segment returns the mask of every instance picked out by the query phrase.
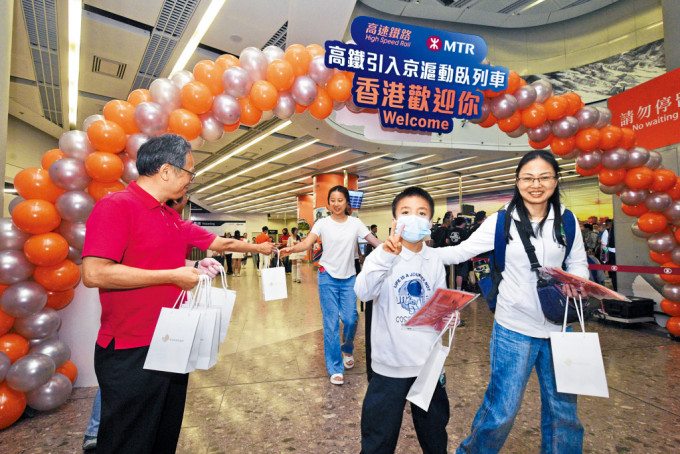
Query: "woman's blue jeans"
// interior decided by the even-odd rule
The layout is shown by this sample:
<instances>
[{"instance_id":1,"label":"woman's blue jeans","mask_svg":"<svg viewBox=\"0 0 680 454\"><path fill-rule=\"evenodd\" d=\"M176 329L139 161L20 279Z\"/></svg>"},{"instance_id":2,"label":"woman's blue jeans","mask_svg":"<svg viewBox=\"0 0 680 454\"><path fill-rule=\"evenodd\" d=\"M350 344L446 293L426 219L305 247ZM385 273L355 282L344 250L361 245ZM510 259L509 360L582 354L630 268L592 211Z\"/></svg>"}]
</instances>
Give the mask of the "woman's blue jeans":
<instances>
[{"instance_id":1,"label":"woman's blue jeans","mask_svg":"<svg viewBox=\"0 0 680 454\"><path fill-rule=\"evenodd\" d=\"M85 430L85 435L93 437L97 437L98 433L99 425L101 417L101 392L99 388L98 388L93 402L93 406L91 414L86 431Z\"/></svg>"},{"instance_id":2,"label":"woman's blue jeans","mask_svg":"<svg viewBox=\"0 0 680 454\"><path fill-rule=\"evenodd\" d=\"M540 386L541 398L541 428L542 434L541 453L569 454L582 452L583 428L577 416L577 395L557 392L549 339L534 338L514 332L494 323L490 346L491 367L490 380L483 402L472 424L472 432L459 446L457 453L495 453L500 451L513 425L516 416L520 408L523 396L531 372L535 365Z\"/></svg>"},{"instance_id":3,"label":"woman's blue jeans","mask_svg":"<svg viewBox=\"0 0 680 454\"><path fill-rule=\"evenodd\" d=\"M337 373L343 374L344 370L341 352L352 354L354 347L353 343L356 332L358 315L356 304L356 295L354 291L355 276L345 279L335 279L327 272L318 271L318 280L319 296L323 317L324 339L324 346L326 366L329 376ZM342 337L340 337L339 320L342 320L343 326Z\"/></svg>"}]
</instances>

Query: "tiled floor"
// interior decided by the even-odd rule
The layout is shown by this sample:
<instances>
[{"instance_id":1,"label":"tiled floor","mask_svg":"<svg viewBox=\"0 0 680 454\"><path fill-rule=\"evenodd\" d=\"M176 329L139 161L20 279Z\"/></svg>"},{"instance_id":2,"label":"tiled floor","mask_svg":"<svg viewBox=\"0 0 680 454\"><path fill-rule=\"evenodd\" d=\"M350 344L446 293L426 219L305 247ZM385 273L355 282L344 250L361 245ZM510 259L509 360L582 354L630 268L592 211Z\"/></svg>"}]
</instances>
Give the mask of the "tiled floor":
<instances>
[{"instance_id":1,"label":"tiled floor","mask_svg":"<svg viewBox=\"0 0 680 454\"><path fill-rule=\"evenodd\" d=\"M256 274L250 263L240 278L229 277L229 285L239 293L226 343L221 346L219 362L212 370L192 372L178 453L355 453L360 451L360 412L366 385L363 326L362 319L356 344L357 365L345 375L346 384L340 387L329 384L324 365L321 320L315 276L310 265L305 267L302 284L288 282L289 297L286 301L262 302ZM589 322L587 328L599 333L608 379L610 399L579 397L579 414L585 429L584 453L677 453L680 445L680 343L642 331ZM467 434L486 387L489 373L488 347L492 318L484 302L474 303L462 312L467 325L457 330L454 348L447 361L447 387L451 404L451 419L448 427L450 453ZM0 433L0 453L79 453L95 389L78 388L67 403L55 411L40 413L32 419L23 419ZM503 451L510 453L537 453L540 448L540 398L535 374L530 381L520 413ZM410 410L406 409L397 453L420 453L410 417Z\"/></svg>"}]
</instances>

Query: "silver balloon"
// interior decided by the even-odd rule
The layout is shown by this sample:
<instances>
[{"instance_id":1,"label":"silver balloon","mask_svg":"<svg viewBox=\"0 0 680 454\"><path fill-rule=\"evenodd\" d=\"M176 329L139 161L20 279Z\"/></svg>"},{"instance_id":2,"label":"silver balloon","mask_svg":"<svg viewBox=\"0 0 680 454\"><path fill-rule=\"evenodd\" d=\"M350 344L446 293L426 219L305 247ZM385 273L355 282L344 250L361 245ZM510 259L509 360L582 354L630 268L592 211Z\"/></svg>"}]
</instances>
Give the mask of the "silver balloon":
<instances>
[{"instance_id":1,"label":"silver balloon","mask_svg":"<svg viewBox=\"0 0 680 454\"><path fill-rule=\"evenodd\" d=\"M536 101L537 93L533 85L526 85L518 88L513 94L517 101L517 109L525 109Z\"/></svg>"},{"instance_id":2,"label":"silver balloon","mask_svg":"<svg viewBox=\"0 0 680 454\"><path fill-rule=\"evenodd\" d=\"M0 382L2 382L5 378L8 371L11 366L11 361L7 355L4 352L0 351Z\"/></svg>"},{"instance_id":3,"label":"silver balloon","mask_svg":"<svg viewBox=\"0 0 680 454\"><path fill-rule=\"evenodd\" d=\"M0 303L4 312L13 317L27 317L39 312L45 307L47 300L47 292L41 285L33 281L23 281L9 286L3 293L0 299Z\"/></svg>"},{"instance_id":4,"label":"silver balloon","mask_svg":"<svg viewBox=\"0 0 680 454\"><path fill-rule=\"evenodd\" d=\"M170 76L170 80L180 89L185 85L190 82L194 81L195 79L192 72L187 70L181 70L174 73Z\"/></svg>"},{"instance_id":5,"label":"silver balloon","mask_svg":"<svg viewBox=\"0 0 680 454\"><path fill-rule=\"evenodd\" d=\"M636 190L627 188L622 191L620 195L620 199L624 204L633 206L638 205L644 202L649 194L649 190Z\"/></svg>"},{"instance_id":6,"label":"silver balloon","mask_svg":"<svg viewBox=\"0 0 680 454\"><path fill-rule=\"evenodd\" d=\"M91 195L84 191L68 191L57 198L55 205L57 211L63 220L74 222L85 222L94 207L95 201Z\"/></svg>"},{"instance_id":7,"label":"silver balloon","mask_svg":"<svg viewBox=\"0 0 680 454\"><path fill-rule=\"evenodd\" d=\"M273 118L274 116L273 110L269 110L271 111L263 111L259 122L260 123L267 121Z\"/></svg>"},{"instance_id":8,"label":"silver balloon","mask_svg":"<svg viewBox=\"0 0 680 454\"><path fill-rule=\"evenodd\" d=\"M11 215L15 207L20 203L26 200L26 199L20 196L16 196L15 198L11 200L8 206L8 210L11 217Z\"/></svg>"},{"instance_id":9,"label":"silver balloon","mask_svg":"<svg viewBox=\"0 0 680 454\"><path fill-rule=\"evenodd\" d=\"M83 161L73 158L65 158L57 160L50 166L49 173L50 178L56 186L67 191L80 191L85 189L90 183L92 179L87 173L85 166Z\"/></svg>"},{"instance_id":10,"label":"silver balloon","mask_svg":"<svg viewBox=\"0 0 680 454\"><path fill-rule=\"evenodd\" d=\"M141 132L149 136L156 136L165 132L168 127L168 113L158 104L154 102L144 102L137 105L134 112L134 119L137 126Z\"/></svg>"},{"instance_id":11,"label":"silver balloon","mask_svg":"<svg viewBox=\"0 0 680 454\"><path fill-rule=\"evenodd\" d=\"M599 119L600 115L599 111L594 107L589 106L585 106L580 109L575 113L574 117L577 119L580 129L585 129L593 127L596 125Z\"/></svg>"},{"instance_id":12,"label":"silver balloon","mask_svg":"<svg viewBox=\"0 0 680 454\"><path fill-rule=\"evenodd\" d=\"M204 145L205 141L201 136L199 136L195 138L189 141L188 141L190 145L192 150L197 150L201 148Z\"/></svg>"},{"instance_id":13,"label":"silver balloon","mask_svg":"<svg viewBox=\"0 0 680 454\"><path fill-rule=\"evenodd\" d=\"M675 222L679 220L680 220L680 200L674 200L671 204L669 208L666 209L663 213L671 222Z\"/></svg>"},{"instance_id":14,"label":"silver balloon","mask_svg":"<svg viewBox=\"0 0 680 454\"><path fill-rule=\"evenodd\" d=\"M577 148L574 148L574 150L564 155L560 155L563 160L573 160L577 158L582 152L583 151Z\"/></svg>"},{"instance_id":15,"label":"silver balloon","mask_svg":"<svg viewBox=\"0 0 680 454\"><path fill-rule=\"evenodd\" d=\"M629 168L635 168L640 167L645 165L649 159L651 153L646 149L642 147L633 147L628 150L629 158L626 167Z\"/></svg>"},{"instance_id":16,"label":"silver balloon","mask_svg":"<svg viewBox=\"0 0 680 454\"><path fill-rule=\"evenodd\" d=\"M605 107L600 106L596 107L599 113L599 117L597 123L593 126L597 129L601 129L611 123L612 115L611 111Z\"/></svg>"},{"instance_id":17,"label":"silver balloon","mask_svg":"<svg viewBox=\"0 0 680 454\"><path fill-rule=\"evenodd\" d=\"M56 369L54 361L48 356L41 354L28 354L16 360L7 373L6 379L9 386L13 389L22 392L26 392L31 391L47 383L54 374Z\"/></svg>"},{"instance_id":18,"label":"silver balloon","mask_svg":"<svg viewBox=\"0 0 680 454\"><path fill-rule=\"evenodd\" d=\"M548 80L540 79L530 84L535 90L537 94L535 102L542 104L546 102L553 94L553 90L552 86Z\"/></svg>"},{"instance_id":19,"label":"silver balloon","mask_svg":"<svg viewBox=\"0 0 680 454\"><path fill-rule=\"evenodd\" d=\"M528 128L520 123L520 126L513 131L507 132L506 135L512 138L516 138L520 137L525 134L528 130ZM565 159L565 157L563 154L562 158Z\"/></svg>"},{"instance_id":20,"label":"silver balloon","mask_svg":"<svg viewBox=\"0 0 680 454\"><path fill-rule=\"evenodd\" d=\"M40 411L46 411L54 409L60 406L66 402L72 391L72 383L67 377L59 373L55 373L47 383L33 390L26 393L26 400L28 405L33 408Z\"/></svg>"},{"instance_id":21,"label":"silver balloon","mask_svg":"<svg viewBox=\"0 0 680 454\"><path fill-rule=\"evenodd\" d=\"M177 109L181 108L181 95L180 88L169 79L165 78L157 78L150 84L149 89L152 101L159 105L168 114Z\"/></svg>"},{"instance_id":22,"label":"silver balloon","mask_svg":"<svg viewBox=\"0 0 680 454\"><path fill-rule=\"evenodd\" d=\"M603 152L601 162L603 166L608 169L614 170L623 168L628 161L629 157L628 151L620 147L616 147Z\"/></svg>"},{"instance_id":23,"label":"silver balloon","mask_svg":"<svg viewBox=\"0 0 680 454\"><path fill-rule=\"evenodd\" d=\"M82 263L82 251L78 249L71 246L69 246L69 252L67 258L67 259L72 261L77 265L83 264Z\"/></svg>"},{"instance_id":24,"label":"silver balloon","mask_svg":"<svg viewBox=\"0 0 680 454\"><path fill-rule=\"evenodd\" d=\"M481 114L479 118L468 120L472 123L477 124L484 122L488 117L490 113L490 102L489 98L485 98L481 106L480 111L481 109ZM351 96L346 102L347 104L347 101L351 101Z\"/></svg>"},{"instance_id":25,"label":"silver balloon","mask_svg":"<svg viewBox=\"0 0 680 454\"><path fill-rule=\"evenodd\" d=\"M660 167L660 166L662 162L662 158L660 153L654 150L650 150L652 151L649 151L649 158L645 165L647 167L651 169L651 170L655 170Z\"/></svg>"},{"instance_id":26,"label":"silver balloon","mask_svg":"<svg viewBox=\"0 0 680 454\"><path fill-rule=\"evenodd\" d=\"M333 70L325 65L323 55L317 55L311 59L308 69L308 74L318 85L323 87L329 81L333 74Z\"/></svg>"},{"instance_id":27,"label":"silver balloon","mask_svg":"<svg viewBox=\"0 0 680 454\"><path fill-rule=\"evenodd\" d=\"M295 113L296 109L296 105L294 99L289 91L280 91L278 95L278 99L277 104L272 111L278 118L283 119L288 119L292 117Z\"/></svg>"},{"instance_id":28,"label":"silver balloon","mask_svg":"<svg viewBox=\"0 0 680 454\"><path fill-rule=\"evenodd\" d=\"M70 359L71 353L69 346L64 342L57 339L55 340L48 340L30 349L28 354L33 354L37 353L47 355L53 359L57 368L61 367L64 363Z\"/></svg>"},{"instance_id":29,"label":"silver balloon","mask_svg":"<svg viewBox=\"0 0 680 454\"><path fill-rule=\"evenodd\" d=\"M529 139L535 142L540 142L548 138L552 132L552 125L550 121L546 120L543 124L533 128L531 128L527 131L527 135Z\"/></svg>"},{"instance_id":30,"label":"silver balloon","mask_svg":"<svg viewBox=\"0 0 680 454\"><path fill-rule=\"evenodd\" d=\"M240 98L248 95L253 83L248 72L243 68L239 66L232 66L225 70L222 76L222 81L225 93L235 98ZM222 122L226 124L232 124L230 123Z\"/></svg>"},{"instance_id":31,"label":"silver balloon","mask_svg":"<svg viewBox=\"0 0 680 454\"><path fill-rule=\"evenodd\" d=\"M55 310L49 307L44 307L42 310L34 314L24 317L17 318L13 326L14 330L19 334L28 339L43 338L57 331L60 325L61 321L59 316Z\"/></svg>"},{"instance_id":32,"label":"silver balloon","mask_svg":"<svg viewBox=\"0 0 680 454\"><path fill-rule=\"evenodd\" d=\"M345 107L345 102L343 101L334 101L333 110L337 111ZM279 94L280 96L280 91Z\"/></svg>"},{"instance_id":33,"label":"silver balloon","mask_svg":"<svg viewBox=\"0 0 680 454\"><path fill-rule=\"evenodd\" d=\"M136 166L136 161L127 154L122 154L121 158L124 168L123 173L121 179L127 183L137 180L139 178L139 174L138 170Z\"/></svg>"},{"instance_id":34,"label":"silver balloon","mask_svg":"<svg viewBox=\"0 0 680 454\"><path fill-rule=\"evenodd\" d=\"M138 151L140 147L150 139L150 137L144 134L140 133L136 133L129 136L128 137L125 151L131 158L136 160Z\"/></svg>"},{"instance_id":35,"label":"silver balloon","mask_svg":"<svg viewBox=\"0 0 680 454\"><path fill-rule=\"evenodd\" d=\"M363 111L363 108L356 105L353 100L350 96L345 102L345 107L350 111L356 113ZM482 106L482 111L484 111L484 103ZM488 112L487 115L488 117Z\"/></svg>"},{"instance_id":36,"label":"silver balloon","mask_svg":"<svg viewBox=\"0 0 680 454\"><path fill-rule=\"evenodd\" d=\"M514 114L518 107L517 101L515 97L511 95L507 94L503 94L493 98L490 102L490 109L492 114L498 119L504 119L508 118Z\"/></svg>"},{"instance_id":37,"label":"silver balloon","mask_svg":"<svg viewBox=\"0 0 680 454\"><path fill-rule=\"evenodd\" d=\"M672 251L671 252L671 259L674 263L678 263L676 260L680 261L680 247L674 247Z\"/></svg>"},{"instance_id":38,"label":"silver balloon","mask_svg":"<svg viewBox=\"0 0 680 454\"><path fill-rule=\"evenodd\" d=\"M96 151L94 147L91 144L85 131L74 130L63 134L59 140L59 147L66 156L84 161L90 154Z\"/></svg>"},{"instance_id":39,"label":"silver balloon","mask_svg":"<svg viewBox=\"0 0 680 454\"><path fill-rule=\"evenodd\" d=\"M31 234L21 231L13 222L11 218L0 218L0 250L9 250L7 249L22 251L26 241L31 235Z\"/></svg>"},{"instance_id":40,"label":"silver balloon","mask_svg":"<svg viewBox=\"0 0 680 454\"><path fill-rule=\"evenodd\" d=\"M552 122L552 132L555 137L562 138L568 138L574 136L578 131L578 120L574 117L570 116L566 116L562 118Z\"/></svg>"},{"instance_id":41,"label":"silver balloon","mask_svg":"<svg viewBox=\"0 0 680 454\"><path fill-rule=\"evenodd\" d=\"M601 153L597 150L591 151L582 151L576 160L576 163L580 168L588 170L596 168L601 162L602 157Z\"/></svg>"},{"instance_id":42,"label":"silver balloon","mask_svg":"<svg viewBox=\"0 0 680 454\"><path fill-rule=\"evenodd\" d=\"M98 114L94 114L87 117L83 122L82 129L83 131L87 131L90 125L96 121L105 120L106 118L102 115Z\"/></svg>"},{"instance_id":43,"label":"silver balloon","mask_svg":"<svg viewBox=\"0 0 680 454\"><path fill-rule=\"evenodd\" d=\"M239 58L239 63L241 67L247 71L253 83L257 81L266 79L266 72L268 64L267 59L263 52L259 49L255 47L247 47L241 51Z\"/></svg>"},{"instance_id":44,"label":"silver balloon","mask_svg":"<svg viewBox=\"0 0 680 454\"><path fill-rule=\"evenodd\" d=\"M198 115L202 125L201 137L207 141L216 141L222 138L224 133L224 129L223 125L215 116L212 112L208 112Z\"/></svg>"},{"instance_id":45,"label":"silver balloon","mask_svg":"<svg viewBox=\"0 0 680 454\"><path fill-rule=\"evenodd\" d=\"M269 64L276 60L284 58L284 51L280 48L276 46L266 46L262 51L266 59L268 64Z\"/></svg>"},{"instance_id":46,"label":"silver balloon","mask_svg":"<svg viewBox=\"0 0 680 454\"><path fill-rule=\"evenodd\" d=\"M317 96L318 90L316 83L308 76L303 75L295 78L295 80L291 88L291 93L295 101L302 106L308 106L313 103Z\"/></svg>"},{"instance_id":47,"label":"silver balloon","mask_svg":"<svg viewBox=\"0 0 680 454\"><path fill-rule=\"evenodd\" d=\"M665 232L662 232L651 235L647 240L650 250L659 253L667 253L672 251L677 245L675 240L673 234Z\"/></svg>"},{"instance_id":48,"label":"silver balloon","mask_svg":"<svg viewBox=\"0 0 680 454\"><path fill-rule=\"evenodd\" d=\"M32 348L37 346L45 342L59 339L58 335L58 331L54 331L56 332L50 334L47 336L43 338L29 339L27 339L29 343L29 347Z\"/></svg>"},{"instance_id":49,"label":"silver balloon","mask_svg":"<svg viewBox=\"0 0 680 454\"><path fill-rule=\"evenodd\" d=\"M637 221L633 222L631 226L631 230L634 236L641 238L647 238L651 236L651 234L643 231L639 228Z\"/></svg>"},{"instance_id":50,"label":"silver balloon","mask_svg":"<svg viewBox=\"0 0 680 454\"><path fill-rule=\"evenodd\" d=\"M32 275L35 267L26 258L23 251L9 250L0 251L0 283L2 284L9 285L18 283L27 279Z\"/></svg>"},{"instance_id":51,"label":"silver balloon","mask_svg":"<svg viewBox=\"0 0 680 454\"><path fill-rule=\"evenodd\" d=\"M680 302L680 285L667 283L663 287L661 292L663 297L671 301L676 302ZM676 249L677 249L678 258L680 258L680 248L675 248L671 255L672 258Z\"/></svg>"},{"instance_id":52,"label":"silver balloon","mask_svg":"<svg viewBox=\"0 0 680 454\"><path fill-rule=\"evenodd\" d=\"M672 199L668 193L662 192L653 192L647 196L644 203L650 211L660 212L664 211L670 207L672 203Z\"/></svg>"},{"instance_id":53,"label":"silver balloon","mask_svg":"<svg viewBox=\"0 0 680 454\"><path fill-rule=\"evenodd\" d=\"M662 286L667 283L657 274L656 274L652 276L652 280L657 286L662 287Z\"/></svg>"},{"instance_id":54,"label":"silver balloon","mask_svg":"<svg viewBox=\"0 0 680 454\"><path fill-rule=\"evenodd\" d=\"M227 94L220 94L214 98L212 109L215 118L220 122L227 125L231 125L239 121L241 113L241 106L235 97Z\"/></svg>"},{"instance_id":55,"label":"silver balloon","mask_svg":"<svg viewBox=\"0 0 680 454\"><path fill-rule=\"evenodd\" d=\"M612 186L608 186L601 183L600 182L599 187L600 191L606 194L610 194L611 195L616 194L620 192L624 189L625 189L625 183L620 183L616 185Z\"/></svg>"},{"instance_id":56,"label":"silver balloon","mask_svg":"<svg viewBox=\"0 0 680 454\"><path fill-rule=\"evenodd\" d=\"M84 244L86 228L86 224L83 222L72 222L63 220L59 227L59 232L67 241L70 245L78 249L82 249Z\"/></svg>"}]
</instances>

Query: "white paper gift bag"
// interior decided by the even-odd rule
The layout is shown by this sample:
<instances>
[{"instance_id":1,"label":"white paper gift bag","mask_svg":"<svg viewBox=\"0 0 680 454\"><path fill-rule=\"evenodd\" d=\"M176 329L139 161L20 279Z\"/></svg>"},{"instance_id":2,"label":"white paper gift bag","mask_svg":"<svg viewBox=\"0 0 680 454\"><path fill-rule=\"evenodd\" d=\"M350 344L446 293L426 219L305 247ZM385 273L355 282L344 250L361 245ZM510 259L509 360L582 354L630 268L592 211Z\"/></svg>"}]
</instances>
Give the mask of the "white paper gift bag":
<instances>
[{"instance_id":1,"label":"white paper gift bag","mask_svg":"<svg viewBox=\"0 0 680 454\"><path fill-rule=\"evenodd\" d=\"M556 382L557 392L604 397L609 398L608 388L600 346L598 333L586 333L583 319L582 304L575 304L579 318L582 332L566 332L566 315L562 331L550 333L550 338Z\"/></svg>"},{"instance_id":2,"label":"white paper gift bag","mask_svg":"<svg viewBox=\"0 0 680 454\"><path fill-rule=\"evenodd\" d=\"M217 307L220 311L220 318L219 341L221 344L225 341L231 317L233 312L236 296L236 292L228 289L226 274L222 266L220 269L222 288L210 286L211 294L211 299L210 303L211 307Z\"/></svg>"},{"instance_id":3,"label":"white paper gift bag","mask_svg":"<svg viewBox=\"0 0 680 454\"><path fill-rule=\"evenodd\" d=\"M208 370L216 364L219 346L219 334L221 313L219 308L211 306L211 300L212 290L211 281L208 276L204 275L200 277L198 289L194 294L195 298L192 305L188 310L192 312L197 311L202 315L197 328L199 342L198 353L195 365L196 369Z\"/></svg>"},{"instance_id":4,"label":"white paper gift bag","mask_svg":"<svg viewBox=\"0 0 680 454\"><path fill-rule=\"evenodd\" d=\"M450 350L455 331L455 327L458 322L459 316L456 312L456 316L451 319L438 336L431 349L425 363L422 367L416 379L409 390L406 399L422 409L428 411L431 400L438 382L443 372L445 362ZM440 341L443 335L449 329L449 341L448 345L443 345ZM453 328L448 327L453 323Z\"/></svg>"},{"instance_id":5,"label":"white paper gift bag","mask_svg":"<svg viewBox=\"0 0 680 454\"><path fill-rule=\"evenodd\" d=\"M200 312L188 311L176 308L178 302L184 298L186 292L182 291L173 308L162 308L152 338L143 368L151 370L179 373L187 373L193 371L195 367L195 359L198 355L199 337L197 328L201 317Z\"/></svg>"},{"instance_id":6,"label":"white paper gift bag","mask_svg":"<svg viewBox=\"0 0 680 454\"><path fill-rule=\"evenodd\" d=\"M287 290L285 272L285 267L280 266L269 268L261 269L261 282L264 301L269 301L287 298ZM277 266L279 263L278 256L279 256L277 249Z\"/></svg>"}]
</instances>

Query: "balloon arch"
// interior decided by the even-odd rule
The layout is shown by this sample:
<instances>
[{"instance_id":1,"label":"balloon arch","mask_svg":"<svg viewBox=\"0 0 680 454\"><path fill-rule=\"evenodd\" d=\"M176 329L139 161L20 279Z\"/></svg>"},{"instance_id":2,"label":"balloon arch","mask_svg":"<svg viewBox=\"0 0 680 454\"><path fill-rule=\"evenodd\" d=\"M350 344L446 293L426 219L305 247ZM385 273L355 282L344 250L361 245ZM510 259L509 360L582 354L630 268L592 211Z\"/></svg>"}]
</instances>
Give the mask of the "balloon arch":
<instances>
[{"instance_id":1,"label":"balloon arch","mask_svg":"<svg viewBox=\"0 0 680 454\"><path fill-rule=\"evenodd\" d=\"M244 49L239 58L229 55L197 63L192 72L184 70L153 81L148 89L135 89L126 99L107 102L101 115L88 116L81 130L68 131L59 139L59 148L47 151L41 159L42 168L28 168L16 175L14 183L19 196L8 206L12 217L0 220L0 427L8 427L20 417L27 405L38 410L52 410L66 401L78 374L67 345L58 339L60 319L57 311L70 303L80 278L79 263L85 235L85 222L96 201L138 177L135 162L138 149L149 137L167 133L181 134L197 148L205 141L216 141L242 124L251 126L273 115L285 120L306 110L320 120L343 106L354 112L362 111L350 100L353 74L327 68L324 63L324 49L316 44L305 47L296 43L284 51L274 45L261 50L251 47ZM577 93L555 95L549 82L542 80L529 84L511 70L507 89L500 92L486 91L481 118L472 121L486 128L496 125L511 137L527 136L533 149L549 148L557 155L576 160L576 171L583 176L598 175L602 192L620 195L624 214L639 217L632 227L634 235L647 238L651 260L670 268L680 267L680 193L680 181L672 171L661 168L660 153L636 146L635 131L610 125L611 113L607 108L585 106ZM680 275L660 275L664 281L662 309L671 316L666 326L673 335L680 336Z\"/></svg>"}]
</instances>

